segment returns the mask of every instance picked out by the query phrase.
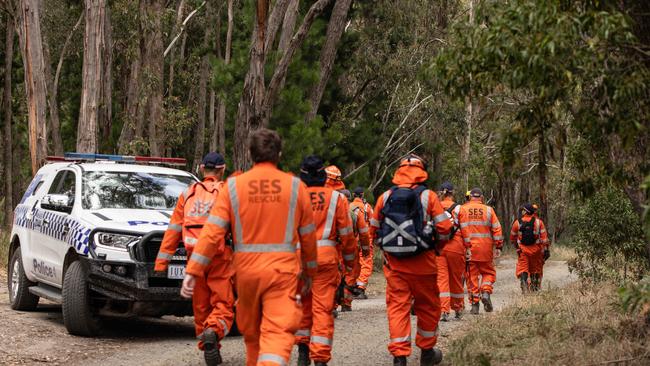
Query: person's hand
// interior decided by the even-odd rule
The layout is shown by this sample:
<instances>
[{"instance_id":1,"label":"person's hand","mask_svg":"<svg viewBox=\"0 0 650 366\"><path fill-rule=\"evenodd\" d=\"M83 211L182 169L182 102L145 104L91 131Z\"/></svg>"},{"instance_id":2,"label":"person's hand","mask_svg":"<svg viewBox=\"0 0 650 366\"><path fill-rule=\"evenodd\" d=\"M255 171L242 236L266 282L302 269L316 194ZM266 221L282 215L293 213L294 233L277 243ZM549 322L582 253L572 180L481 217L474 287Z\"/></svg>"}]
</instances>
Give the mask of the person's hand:
<instances>
[{"instance_id":1,"label":"person's hand","mask_svg":"<svg viewBox=\"0 0 650 366\"><path fill-rule=\"evenodd\" d=\"M519 247L517 247L516 252L519 257L522 251Z\"/></svg>"},{"instance_id":2,"label":"person's hand","mask_svg":"<svg viewBox=\"0 0 650 366\"><path fill-rule=\"evenodd\" d=\"M471 251L468 247L468 249L466 249L465 256L466 261L471 261Z\"/></svg>"},{"instance_id":3,"label":"person's hand","mask_svg":"<svg viewBox=\"0 0 650 366\"><path fill-rule=\"evenodd\" d=\"M548 260L549 259L551 254L550 255L550 250L547 248L545 248L544 251L543 256L544 254L544 261Z\"/></svg>"},{"instance_id":4,"label":"person's hand","mask_svg":"<svg viewBox=\"0 0 650 366\"><path fill-rule=\"evenodd\" d=\"M182 286L180 292L181 296L185 298L192 298L196 280L194 276L189 274L186 274L183 280Z\"/></svg>"},{"instance_id":5,"label":"person's hand","mask_svg":"<svg viewBox=\"0 0 650 366\"><path fill-rule=\"evenodd\" d=\"M499 258L501 255L501 249L497 248L495 251L495 258Z\"/></svg>"},{"instance_id":6,"label":"person's hand","mask_svg":"<svg viewBox=\"0 0 650 366\"><path fill-rule=\"evenodd\" d=\"M301 292L302 296L307 296L311 290L312 286L312 277L308 276L304 276L301 281L303 285L302 286Z\"/></svg>"}]
</instances>

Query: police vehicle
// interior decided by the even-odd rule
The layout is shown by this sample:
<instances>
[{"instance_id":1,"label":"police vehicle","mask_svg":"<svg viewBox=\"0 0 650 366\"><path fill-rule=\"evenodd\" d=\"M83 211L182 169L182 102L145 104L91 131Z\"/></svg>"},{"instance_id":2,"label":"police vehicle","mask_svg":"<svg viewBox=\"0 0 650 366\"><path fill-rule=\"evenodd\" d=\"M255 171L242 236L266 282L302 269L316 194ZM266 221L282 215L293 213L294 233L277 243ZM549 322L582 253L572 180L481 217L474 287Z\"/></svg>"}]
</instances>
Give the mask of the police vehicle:
<instances>
[{"instance_id":1,"label":"police vehicle","mask_svg":"<svg viewBox=\"0 0 650 366\"><path fill-rule=\"evenodd\" d=\"M34 310L41 297L62 304L63 319L68 332L75 335L92 336L100 333L103 315L179 316L192 315L191 302L178 296L187 260L184 248L180 244L166 274L154 273L153 267L162 239L178 197L196 178L191 173L163 166L185 166L185 159L91 154L68 153L62 158L48 158L49 162L38 171L15 210L10 242L8 285L11 308L18 310Z\"/></svg>"}]
</instances>

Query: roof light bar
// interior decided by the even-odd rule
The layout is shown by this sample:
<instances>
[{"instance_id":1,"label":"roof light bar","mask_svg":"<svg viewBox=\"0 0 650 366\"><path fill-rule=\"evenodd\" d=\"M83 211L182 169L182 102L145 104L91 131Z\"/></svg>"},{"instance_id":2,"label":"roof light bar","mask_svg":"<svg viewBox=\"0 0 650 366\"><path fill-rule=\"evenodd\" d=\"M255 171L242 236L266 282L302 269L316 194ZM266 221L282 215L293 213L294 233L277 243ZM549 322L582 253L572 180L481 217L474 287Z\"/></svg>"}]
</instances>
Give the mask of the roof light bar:
<instances>
[{"instance_id":1,"label":"roof light bar","mask_svg":"<svg viewBox=\"0 0 650 366\"><path fill-rule=\"evenodd\" d=\"M130 156L105 154L83 153L78 153L66 152L63 157L57 156L48 156L47 161L55 162L74 161L110 161L122 163L158 164L161 164L177 166L186 166L186 159L182 158L151 157L141 156Z\"/></svg>"}]
</instances>

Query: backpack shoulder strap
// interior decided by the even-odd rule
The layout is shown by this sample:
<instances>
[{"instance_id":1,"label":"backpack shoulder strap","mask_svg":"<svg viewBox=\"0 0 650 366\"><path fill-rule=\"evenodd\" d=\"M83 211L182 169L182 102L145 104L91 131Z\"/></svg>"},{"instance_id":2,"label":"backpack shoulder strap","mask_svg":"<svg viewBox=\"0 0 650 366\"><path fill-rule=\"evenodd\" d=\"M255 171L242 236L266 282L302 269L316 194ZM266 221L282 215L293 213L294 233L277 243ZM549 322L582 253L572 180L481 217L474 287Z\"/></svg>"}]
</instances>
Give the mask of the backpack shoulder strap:
<instances>
[{"instance_id":1,"label":"backpack shoulder strap","mask_svg":"<svg viewBox=\"0 0 650 366\"><path fill-rule=\"evenodd\" d=\"M455 208L459 206L459 204L454 202L446 211L450 213L451 215L455 209Z\"/></svg>"}]
</instances>

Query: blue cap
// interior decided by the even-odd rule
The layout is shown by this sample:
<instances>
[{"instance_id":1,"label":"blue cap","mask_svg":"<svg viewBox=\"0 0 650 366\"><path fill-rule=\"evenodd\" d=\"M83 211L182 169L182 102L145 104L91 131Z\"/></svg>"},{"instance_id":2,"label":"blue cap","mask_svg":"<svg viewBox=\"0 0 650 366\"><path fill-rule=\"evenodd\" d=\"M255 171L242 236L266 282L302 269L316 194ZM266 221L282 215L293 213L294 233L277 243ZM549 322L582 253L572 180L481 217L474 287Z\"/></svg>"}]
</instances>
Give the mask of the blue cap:
<instances>
[{"instance_id":1,"label":"blue cap","mask_svg":"<svg viewBox=\"0 0 650 366\"><path fill-rule=\"evenodd\" d=\"M226 164L224 159L222 155L217 152L211 152L204 156L202 163L206 168L212 169L219 168L224 168Z\"/></svg>"},{"instance_id":2,"label":"blue cap","mask_svg":"<svg viewBox=\"0 0 650 366\"><path fill-rule=\"evenodd\" d=\"M443 191L450 192L454 191L454 187L453 184L448 181L446 181L440 185L440 191Z\"/></svg>"}]
</instances>

